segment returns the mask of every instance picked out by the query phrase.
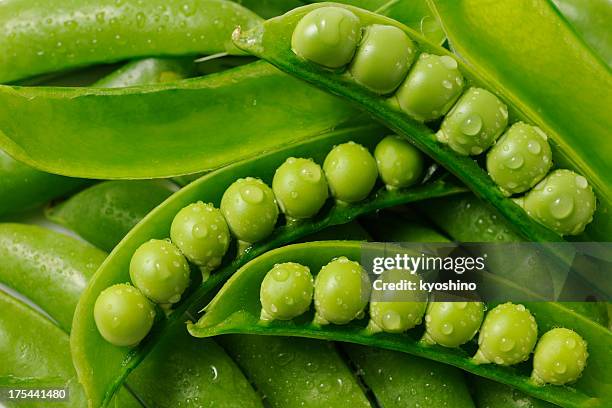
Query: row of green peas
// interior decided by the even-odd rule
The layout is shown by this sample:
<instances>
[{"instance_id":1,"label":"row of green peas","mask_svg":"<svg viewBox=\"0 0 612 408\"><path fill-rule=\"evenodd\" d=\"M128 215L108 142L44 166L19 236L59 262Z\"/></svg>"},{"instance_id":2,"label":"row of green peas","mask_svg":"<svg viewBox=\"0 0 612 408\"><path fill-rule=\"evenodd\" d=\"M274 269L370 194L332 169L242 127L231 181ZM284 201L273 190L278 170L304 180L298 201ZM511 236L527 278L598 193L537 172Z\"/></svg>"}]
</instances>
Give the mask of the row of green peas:
<instances>
[{"instance_id":1,"label":"row of green peas","mask_svg":"<svg viewBox=\"0 0 612 408\"><path fill-rule=\"evenodd\" d=\"M97 298L94 309L94 318L99 332L109 342L118 346L135 346L151 331L156 314L153 302L166 309L178 302L190 283L190 263L199 267L205 278L220 265L229 247L232 235L239 240L239 247L245 248L268 237L276 226L280 209L285 215L288 224L314 216L322 209L331 193L338 203L346 205L364 200L373 190L379 174L388 189L406 188L419 182L424 174L425 160L422 154L405 140L393 135L382 139L375 148L374 156L363 146L354 142L349 142L335 146L326 157L322 167L311 159L290 157L276 170L271 188L260 179L252 177L241 178L229 186L223 194L219 209L210 203L197 202L186 206L177 213L170 227L170 239L153 239L141 245L132 256L129 269L132 285L128 283L114 285L104 290Z\"/></svg>"},{"instance_id":2,"label":"row of green peas","mask_svg":"<svg viewBox=\"0 0 612 408\"><path fill-rule=\"evenodd\" d=\"M562 235L578 235L592 220L596 205L596 198L586 179L573 171L562 169L549 172L553 165L551 149L546 134L539 128L519 121L508 128L508 107L496 95L485 89L470 86L464 93L465 81L454 58L448 55L438 56L423 52L419 55L417 47L404 31L395 26L375 24L363 28L358 17L348 9L330 6L313 10L300 20L292 35L292 49L299 57L330 69L346 69L348 77L376 94L390 96L388 102L419 122L431 122L444 117L436 136L438 141L447 145L460 155L475 156L487 151L486 166L489 175L506 196L527 193L515 200L530 216L542 224Z\"/></svg>"},{"instance_id":3,"label":"row of green peas","mask_svg":"<svg viewBox=\"0 0 612 408\"><path fill-rule=\"evenodd\" d=\"M584 370L588 356L586 341L574 331L564 328L554 328L545 333L536 344L538 337L537 323L529 310L520 304L507 303L498 305L485 315L485 306L482 302L450 301L428 301L427 292L411 291L401 296L392 288L377 294L373 292L368 274L359 263L342 256L334 259L320 269L314 280L309 267L291 262L275 265L265 276L260 287L261 321L290 320L303 314L310 309L313 298L315 311L314 324L322 325L331 323L341 325L363 318L368 302L370 319L366 330L372 334L379 332L402 333L419 325L425 320L425 331L421 341L426 345L437 344L446 347L458 347L472 340L479 330L478 349L472 360L475 364L494 364L508 366L527 361L534 350L532 378L537 385L546 383L561 385L576 381ZM385 289L389 284L407 281L418 283L419 277L407 270L393 269L384 272L379 279Z\"/></svg>"}]
</instances>

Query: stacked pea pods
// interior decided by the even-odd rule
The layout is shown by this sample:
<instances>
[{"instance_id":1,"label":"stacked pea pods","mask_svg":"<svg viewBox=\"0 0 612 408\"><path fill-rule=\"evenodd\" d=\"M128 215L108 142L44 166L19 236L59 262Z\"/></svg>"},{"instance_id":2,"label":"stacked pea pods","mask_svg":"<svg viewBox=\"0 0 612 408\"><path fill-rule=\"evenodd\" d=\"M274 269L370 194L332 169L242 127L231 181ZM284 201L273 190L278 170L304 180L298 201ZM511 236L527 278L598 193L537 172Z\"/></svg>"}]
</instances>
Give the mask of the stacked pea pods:
<instances>
[{"instance_id":1,"label":"stacked pea pods","mask_svg":"<svg viewBox=\"0 0 612 408\"><path fill-rule=\"evenodd\" d=\"M301 1L249 1L203 0L168 2L72 0L51 11L44 3L17 0L0 5L0 83L0 124L0 285L1 387L20 389L59 388L70 390L64 406L381 407L605 407L612 404L612 379L609 373L611 342L606 303L508 302L497 304L437 301L418 291L411 300L375 299L360 255L379 244L364 242L521 242L608 241L611 233L609 160L610 45L604 17L612 13L607 2L539 1L358 1L303 5ZM508 264L531 268L509 254L494 254L490 271L503 278ZM389 270L380 278L387 282L415 279L407 271ZM39 406L41 401L4 399L5 406Z\"/></svg>"}]
</instances>

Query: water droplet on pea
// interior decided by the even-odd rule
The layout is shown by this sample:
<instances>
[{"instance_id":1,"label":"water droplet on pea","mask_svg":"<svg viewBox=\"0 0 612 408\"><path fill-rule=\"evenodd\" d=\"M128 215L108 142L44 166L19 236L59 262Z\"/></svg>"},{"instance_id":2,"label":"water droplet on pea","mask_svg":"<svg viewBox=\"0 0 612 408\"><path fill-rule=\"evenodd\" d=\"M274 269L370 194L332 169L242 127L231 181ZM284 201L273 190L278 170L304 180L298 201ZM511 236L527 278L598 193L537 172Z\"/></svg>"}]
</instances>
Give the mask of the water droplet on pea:
<instances>
[{"instance_id":1,"label":"water droplet on pea","mask_svg":"<svg viewBox=\"0 0 612 408\"><path fill-rule=\"evenodd\" d=\"M200 224L195 224L192 229L192 233L195 238L199 239L203 239L207 237L208 235L208 229L206 225Z\"/></svg>"},{"instance_id":2,"label":"water droplet on pea","mask_svg":"<svg viewBox=\"0 0 612 408\"><path fill-rule=\"evenodd\" d=\"M273 276L275 281L279 282L283 282L287 280L289 277L290 273L286 268L280 267L274 271L274 272Z\"/></svg>"},{"instance_id":3,"label":"water droplet on pea","mask_svg":"<svg viewBox=\"0 0 612 408\"><path fill-rule=\"evenodd\" d=\"M572 197L566 196L562 196L555 199L550 205L550 212L553 217L560 220L565 218L569 216L572 212L574 208L574 201Z\"/></svg>"},{"instance_id":4,"label":"water droplet on pea","mask_svg":"<svg viewBox=\"0 0 612 408\"><path fill-rule=\"evenodd\" d=\"M458 65L457 66L457 61L453 58L449 56L441 56L440 58L440 62L448 69L456 69Z\"/></svg>"},{"instance_id":5,"label":"water droplet on pea","mask_svg":"<svg viewBox=\"0 0 612 408\"><path fill-rule=\"evenodd\" d=\"M448 335L452 334L454 330L454 328L453 324L449 323L444 323L442 326L441 331L443 334Z\"/></svg>"},{"instance_id":6,"label":"water droplet on pea","mask_svg":"<svg viewBox=\"0 0 612 408\"><path fill-rule=\"evenodd\" d=\"M509 338L505 337L501 339L500 346L500 350L504 352L508 352L512 350L515 346L515 341Z\"/></svg>"},{"instance_id":7,"label":"water droplet on pea","mask_svg":"<svg viewBox=\"0 0 612 408\"><path fill-rule=\"evenodd\" d=\"M463 122L461 126L461 130L465 135L472 136L477 135L481 131L483 124L482 119L479 115L474 113L469 115Z\"/></svg>"},{"instance_id":8,"label":"water droplet on pea","mask_svg":"<svg viewBox=\"0 0 612 408\"><path fill-rule=\"evenodd\" d=\"M263 202L264 197L265 193L259 186L246 186L241 189L240 194L244 201L251 204L258 204Z\"/></svg>"},{"instance_id":9,"label":"water droplet on pea","mask_svg":"<svg viewBox=\"0 0 612 408\"><path fill-rule=\"evenodd\" d=\"M577 187L582 188L580 189L585 189L588 187L588 183L585 177L578 175L575 180Z\"/></svg>"},{"instance_id":10,"label":"water droplet on pea","mask_svg":"<svg viewBox=\"0 0 612 408\"><path fill-rule=\"evenodd\" d=\"M529 152L536 155L540 153L541 151L541 145L536 141L533 140L528 142L527 149Z\"/></svg>"},{"instance_id":11,"label":"water droplet on pea","mask_svg":"<svg viewBox=\"0 0 612 408\"><path fill-rule=\"evenodd\" d=\"M505 162L505 166L510 169L516 170L522 167L524 163L524 159L522 155L518 153L508 158Z\"/></svg>"}]
</instances>

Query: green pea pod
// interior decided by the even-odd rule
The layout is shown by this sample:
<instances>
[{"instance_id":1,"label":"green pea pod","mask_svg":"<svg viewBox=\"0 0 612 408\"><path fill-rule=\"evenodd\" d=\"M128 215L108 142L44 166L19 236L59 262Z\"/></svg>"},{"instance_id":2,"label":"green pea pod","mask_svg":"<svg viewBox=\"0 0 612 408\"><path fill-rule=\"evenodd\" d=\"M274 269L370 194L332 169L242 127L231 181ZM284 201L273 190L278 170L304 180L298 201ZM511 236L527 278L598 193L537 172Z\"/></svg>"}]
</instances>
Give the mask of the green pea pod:
<instances>
[{"instance_id":1,"label":"green pea pod","mask_svg":"<svg viewBox=\"0 0 612 408\"><path fill-rule=\"evenodd\" d=\"M291 44L292 34L298 23L307 13L328 5L311 5L295 9L280 17L271 19L250 31L235 32L234 40L237 45L246 51L268 61L284 71L296 76L332 93L337 94L356 103L399 134L405 137L459 178L472 190L496 207L527 239L538 242L553 242L563 240L558 234L531 219L524 210L504 195L487 173L472 158L460 155L446 145L438 142L433 130L419 121L414 120L397 108L396 103L391 102L359 85L348 75L303 60L292 51ZM336 5L353 13L363 27L372 24L392 25L400 29L418 45L421 51L453 59L452 65L457 67L470 85L487 88L483 79L468 66L453 58L449 52L430 42L419 34L394 20L358 8L342 5ZM525 115L517 110L515 105L508 104L510 119L526 119ZM451 90L454 86L450 81L446 81Z\"/></svg>"},{"instance_id":2,"label":"green pea pod","mask_svg":"<svg viewBox=\"0 0 612 408\"><path fill-rule=\"evenodd\" d=\"M478 407L483 408L553 408L557 406L531 397L521 392L506 385L487 380L480 377L474 377L475 386L474 388L475 400Z\"/></svg>"},{"instance_id":3,"label":"green pea pod","mask_svg":"<svg viewBox=\"0 0 612 408\"><path fill-rule=\"evenodd\" d=\"M135 225L149 212L172 194L171 186L168 182L143 180L141 181L108 181L89 188L75 195L66 201L47 210L46 215L49 219L72 230L89 242L106 251L111 251L117 244L129 231Z\"/></svg>"},{"instance_id":4,"label":"green pea pod","mask_svg":"<svg viewBox=\"0 0 612 408\"><path fill-rule=\"evenodd\" d=\"M356 114L353 108L332 97L280 72L265 62L257 62L206 77L170 84L107 90L87 88L20 88L0 87L0 146L17 159L40 169L59 174L91 178L143 178L166 177L208 170L263 152L278 146L291 144L336 126ZM30 120L34 115L46 123L45 130ZM293 129L290 136L285 128L290 123Z\"/></svg>"},{"instance_id":5,"label":"green pea pod","mask_svg":"<svg viewBox=\"0 0 612 408\"><path fill-rule=\"evenodd\" d=\"M270 18L284 13L296 7L302 6L306 2L299 0L235 0L235 2L251 10L263 18Z\"/></svg>"},{"instance_id":6,"label":"green pea pod","mask_svg":"<svg viewBox=\"0 0 612 408\"><path fill-rule=\"evenodd\" d=\"M75 315L72 340L73 360L93 406L98 406L109 401L113 393L132 369L136 367L156 342L165 337L169 328L183 322L185 311L195 312L210 299L211 293L241 265L266 250L293 241L329 226L348 222L362 214L406 202L456 193L466 190L443 178L431 180L412 189L392 191L379 190L358 205L338 205L328 206L317 216L309 220L276 229L268 239L250 247L236 260L227 259L224 265L190 295L185 298L168 317L159 321L150 334L140 345L132 349L115 347L105 341L98 333L93 318L93 306L100 292L113 284L129 281L129 264L134 251L143 243L153 238L163 239L168 237L173 218L183 207L200 200L218 205L226 188L240 177L259 177L270 184L275 169L289 157L310 157L320 163L333 145L353 140L371 148L385 134L385 130L375 125L367 125L340 130L313 138L308 141L262 155L255 159L245 160L210 173L180 190L154 210L126 236L100 268L81 298Z\"/></svg>"},{"instance_id":7,"label":"green pea pod","mask_svg":"<svg viewBox=\"0 0 612 408\"><path fill-rule=\"evenodd\" d=\"M173 59L149 58L130 62L115 71L95 82L92 86L102 88L119 88L138 85L162 83L171 82L190 77L197 76L196 64L194 63L192 58L186 59Z\"/></svg>"},{"instance_id":8,"label":"green pea pod","mask_svg":"<svg viewBox=\"0 0 612 408\"><path fill-rule=\"evenodd\" d=\"M536 317L539 328L544 331L554 326L573 328L583 336L589 345L589 363L581 380L573 386L538 386L531 381L525 367L510 368L487 364L478 366L472 359L473 350L468 346L456 349L425 345L419 341L421 332L409 331L405 334L380 333L373 335L367 331L365 321L353 321L344 325L314 325L312 310L291 321L274 320L264 322L260 320L261 308L259 290L263 278L276 263L295 262L309 267L312 272L318 271L332 259L342 256L359 260L365 244L347 241L327 241L318 243L296 244L270 251L245 265L227 282L205 309L205 313L197 323L188 323L188 329L195 337L207 337L231 333L296 336L348 342L400 351L455 366L471 373L509 385L537 398L557 404L563 407L605 407L612 401L609 391L610 374L606 371L609 366L610 333L607 329L549 302L531 303L527 305ZM598 385L593 382L593 376L599 377Z\"/></svg>"},{"instance_id":9,"label":"green pea pod","mask_svg":"<svg viewBox=\"0 0 612 408\"><path fill-rule=\"evenodd\" d=\"M555 161L560 165L576 169L587 178L594 188L599 199L599 208L587 231L591 239L605 241L612 233L612 165L609 158L612 153L612 146L609 142L609 130L612 126L609 108L612 104L612 76L609 67L582 41L548 1L531 2L520 0L499 2L494 5L477 1L461 2L450 0L430 0L454 48L464 58L502 95L545 131L554 140Z\"/></svg>"},{"instance_id":10,"label":"green pea pod","mask_svg":"<svg viewBox=\"0 0 612 408\"><path fill-rule=\"evenodd\" d=\"M231 45L230 34L236 26L250 27L261 20L258 16L234 2L222 0L190 0L186 2L143 2L139 3L91 0L72 0L63 2L61 7L51 8L45 3L33 3L26 1L14 1L3 4L0 9L0 26L3 27L0 42L4 51L0 60L0 84L35 75L98 63L119 61L124 59L160 55L172 56L224 53L237 54L238 50Z\"/></svg>"}]
</instances>

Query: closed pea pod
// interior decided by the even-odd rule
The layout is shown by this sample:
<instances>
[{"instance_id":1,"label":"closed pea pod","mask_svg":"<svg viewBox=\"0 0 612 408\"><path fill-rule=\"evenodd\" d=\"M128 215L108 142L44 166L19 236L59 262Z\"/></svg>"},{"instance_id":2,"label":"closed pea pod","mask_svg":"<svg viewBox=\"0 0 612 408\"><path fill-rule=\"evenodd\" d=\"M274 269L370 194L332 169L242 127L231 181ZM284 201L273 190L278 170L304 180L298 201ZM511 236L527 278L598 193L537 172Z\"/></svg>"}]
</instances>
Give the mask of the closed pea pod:
<instances>
[{"instance_id":1,"label":"closed pea pod","mask_svg":"<svg viewBox=\"0 0 612 408\"><path fill-rule=\"evenodd\" d=\"M539 384L548 383L558 385L562 385L576 381L581 375L586 365L586 361L588 357L587 344L582 337L572 330L564 328L555 328L545 333L540 339L537 345L534 353L532 379Z\"/></svg>"},{"instance_id":2,"label":"closed pea pod","mask_svg":"<svg viewBox=\"0 0 612 408\"><path fill-rule=\"evenodd\" d=\"M527 360L533 349L537 340L537 324L531 313L522 305L517 305L509 302L500 305L491 310L487 315L481 328L478 342L479 348L473 359L474 363L481 364L494 363L500 365L513 365Z\"/></svg>"},{"instance_id":3,"label":"closed pea pod","mask_svg":"<svg viewBox=\"0 0 612 408\"><path fill-rule=\"evenodd\" d=\"M305 16L298 24L293 33L291 41L292 49L298 56L329 68L339 68L349 63L353 57L360 35L360 22L356 15L345 9L337 7L325 7L313 11Z\"/></svg>"},{"instance_id":4,"label":"closed pea pod","mask_svg":"<svg viewBox=\"0 0 612 408\"><path fill-rule=\"evenodd\" d=\"M165 304L178 302L189 283L190 268L186 260L175 245L165 240L157 240L153 239L141 245L135 252L130 262L130 277L135 286L147 297L157 303Z\"/></svg>"},{"instance_id":5,"label":"closed pea pod","mask_svg":"<svg viewBox=\"0 0 612 408\"><path fill-rule=\"evenodd\" d=\"M357 82L376 93L385 94L393 92L405 77L416 55L416 47L410 38L399 28L393 26L376 24L366 27L362 40L350 66L349 71Z\"/></svg>"},{"instance_id":6,"label":"closed pea pod","mask_svg":"<svg viewBox=\"0 0 612 408\"><path fill-rule=\"evenodd\" d=\"M481 88L469 88L458 101L444 120L436 135L438 141L448 144L454 151L462 155L477 155L488 149L502 133L508 122L508 107L498 99L493 93Z\"/></svg>"},{"instance_id":7,"label":"closed pea pod","mask_svg":"<svg viewBox=\"0 0 612 408\"><path fill-rule=\"evenodd\" d=\"M366 272L360 264L345 257L339 257L326 264L317 275L315 280L314 301L316 310L315 323L320 324L345 324L355 319L363 316L363 312L368 302L371 289L369 279Z\"/></svg>"},{"instance_id":8,"label":"closed pea pod","mask_svg":"<svg viewBox=\"0 0 612 408\"><path fill-rule=\"evenodd\" d=\"M328 197L328 186L326 178L320 166L311 159L297 158L292 157L286 160L276 171L273 179L272 188L280 209L291 219L309 218L315 215L321 209Z\"/></svg>"},{"instance_id":9,"label":"closed pea pod","mask_svg":"<svg viewBox=\"0 0 612 408\"><path fill-rule=\"evenodd\" d=\"M262 305L261 320L272 320L274 319L285 320L291 319L304 313L309 308L312 301L313 287L313 279L308 267L292 262L289 262L275 265L268 273L261 284L260 295L260 300Z\"/></svg>"},{"instance_id":10,"label":"closed pea pod","mask_svg":"<svg viewBox=\"0 0 612 408\"><path fill-rule=\"evenodd\" d=\"M426 331L423 337L423 341L427 343L435 343L447 347L457 347L468 342L474 337L481 325L484 315L484 304L481 302L433 302L429 303L425 319Z\"/></svg>"},{"instance_id":11,"label":"closed pea pod","mask_svg":"<svg viewBox=\"0 0 612 408\"><path fill-rule=\"evenodd\" d=\"M527 191L542 179L548 172L552 166L552 153L546 136L539 128L520 122L515 124L504 134L487 154L487 170L492 179L496 182L505 194L510 195Z\"/></svg>"},{"instance_id":12,"label":"closed pea pod","mask_svg":"<svg viewBox=\"0 0 612 408\"><path fill-rule=\"evenodd\" d=\"M586 178L570 170L554 170L523 197L517 199L517 203L523 207L531 217L546 226L561 234L568 235L577 235L584 231L585 226L592 220L596 205L596 197Z\"/></svg>"},{"instance_id":13,"label":"closed pea pod","mask_svg":"<svg viewBox=\"0 0 612 408\"><path fill-rule=\"evenodd\" d=\"M425 169L425 159L423 154L406 140L396 135L386 137L376 146L374 154L380 176L387 188L391 190L395 189L408 187L418 182L421 178Z\"/></svg>"},{"instance_id":14,"label":"closed pea pod","mask_svg":"<svg viewBox=\"0 0 612 408\"><path fill-rule=\"evenodd\" d=\"M102 291L95 302L94 313L95 322L99 332L107 341L117 346L132 346L140 342L148 333L152 327L155 315L155 311L152 305L145 296L129 284L116 284Z\"/></svg>"},{"instance_id":15,"label":"closed pea pod","mask_svg":"<svg viewBox=\"0 0 612 408\"><path fill-rule=\"evenodd\" d=\"M171 226L170 235L173 242L188 260L201 267L206 272L218 267L228 249L230 241L230 235L228 225L220 211L211 204L205 204L200 201L189 205L180 210L174 218Z\"/></svg>"},{"instance_id":16,"label":"closed pea pod","mask_svg":"<svg viewBox=\"0 0 612 408\"><path fill-rule=\"evenodd\" d=\"M353 203L360 201L366 198L373 188L376 182L378 172L375 160L366 148L359 144L353 142L349 142L334 147L325 159L323 167L333 196L340 202Z\"/></svg>"}]
</instances>

